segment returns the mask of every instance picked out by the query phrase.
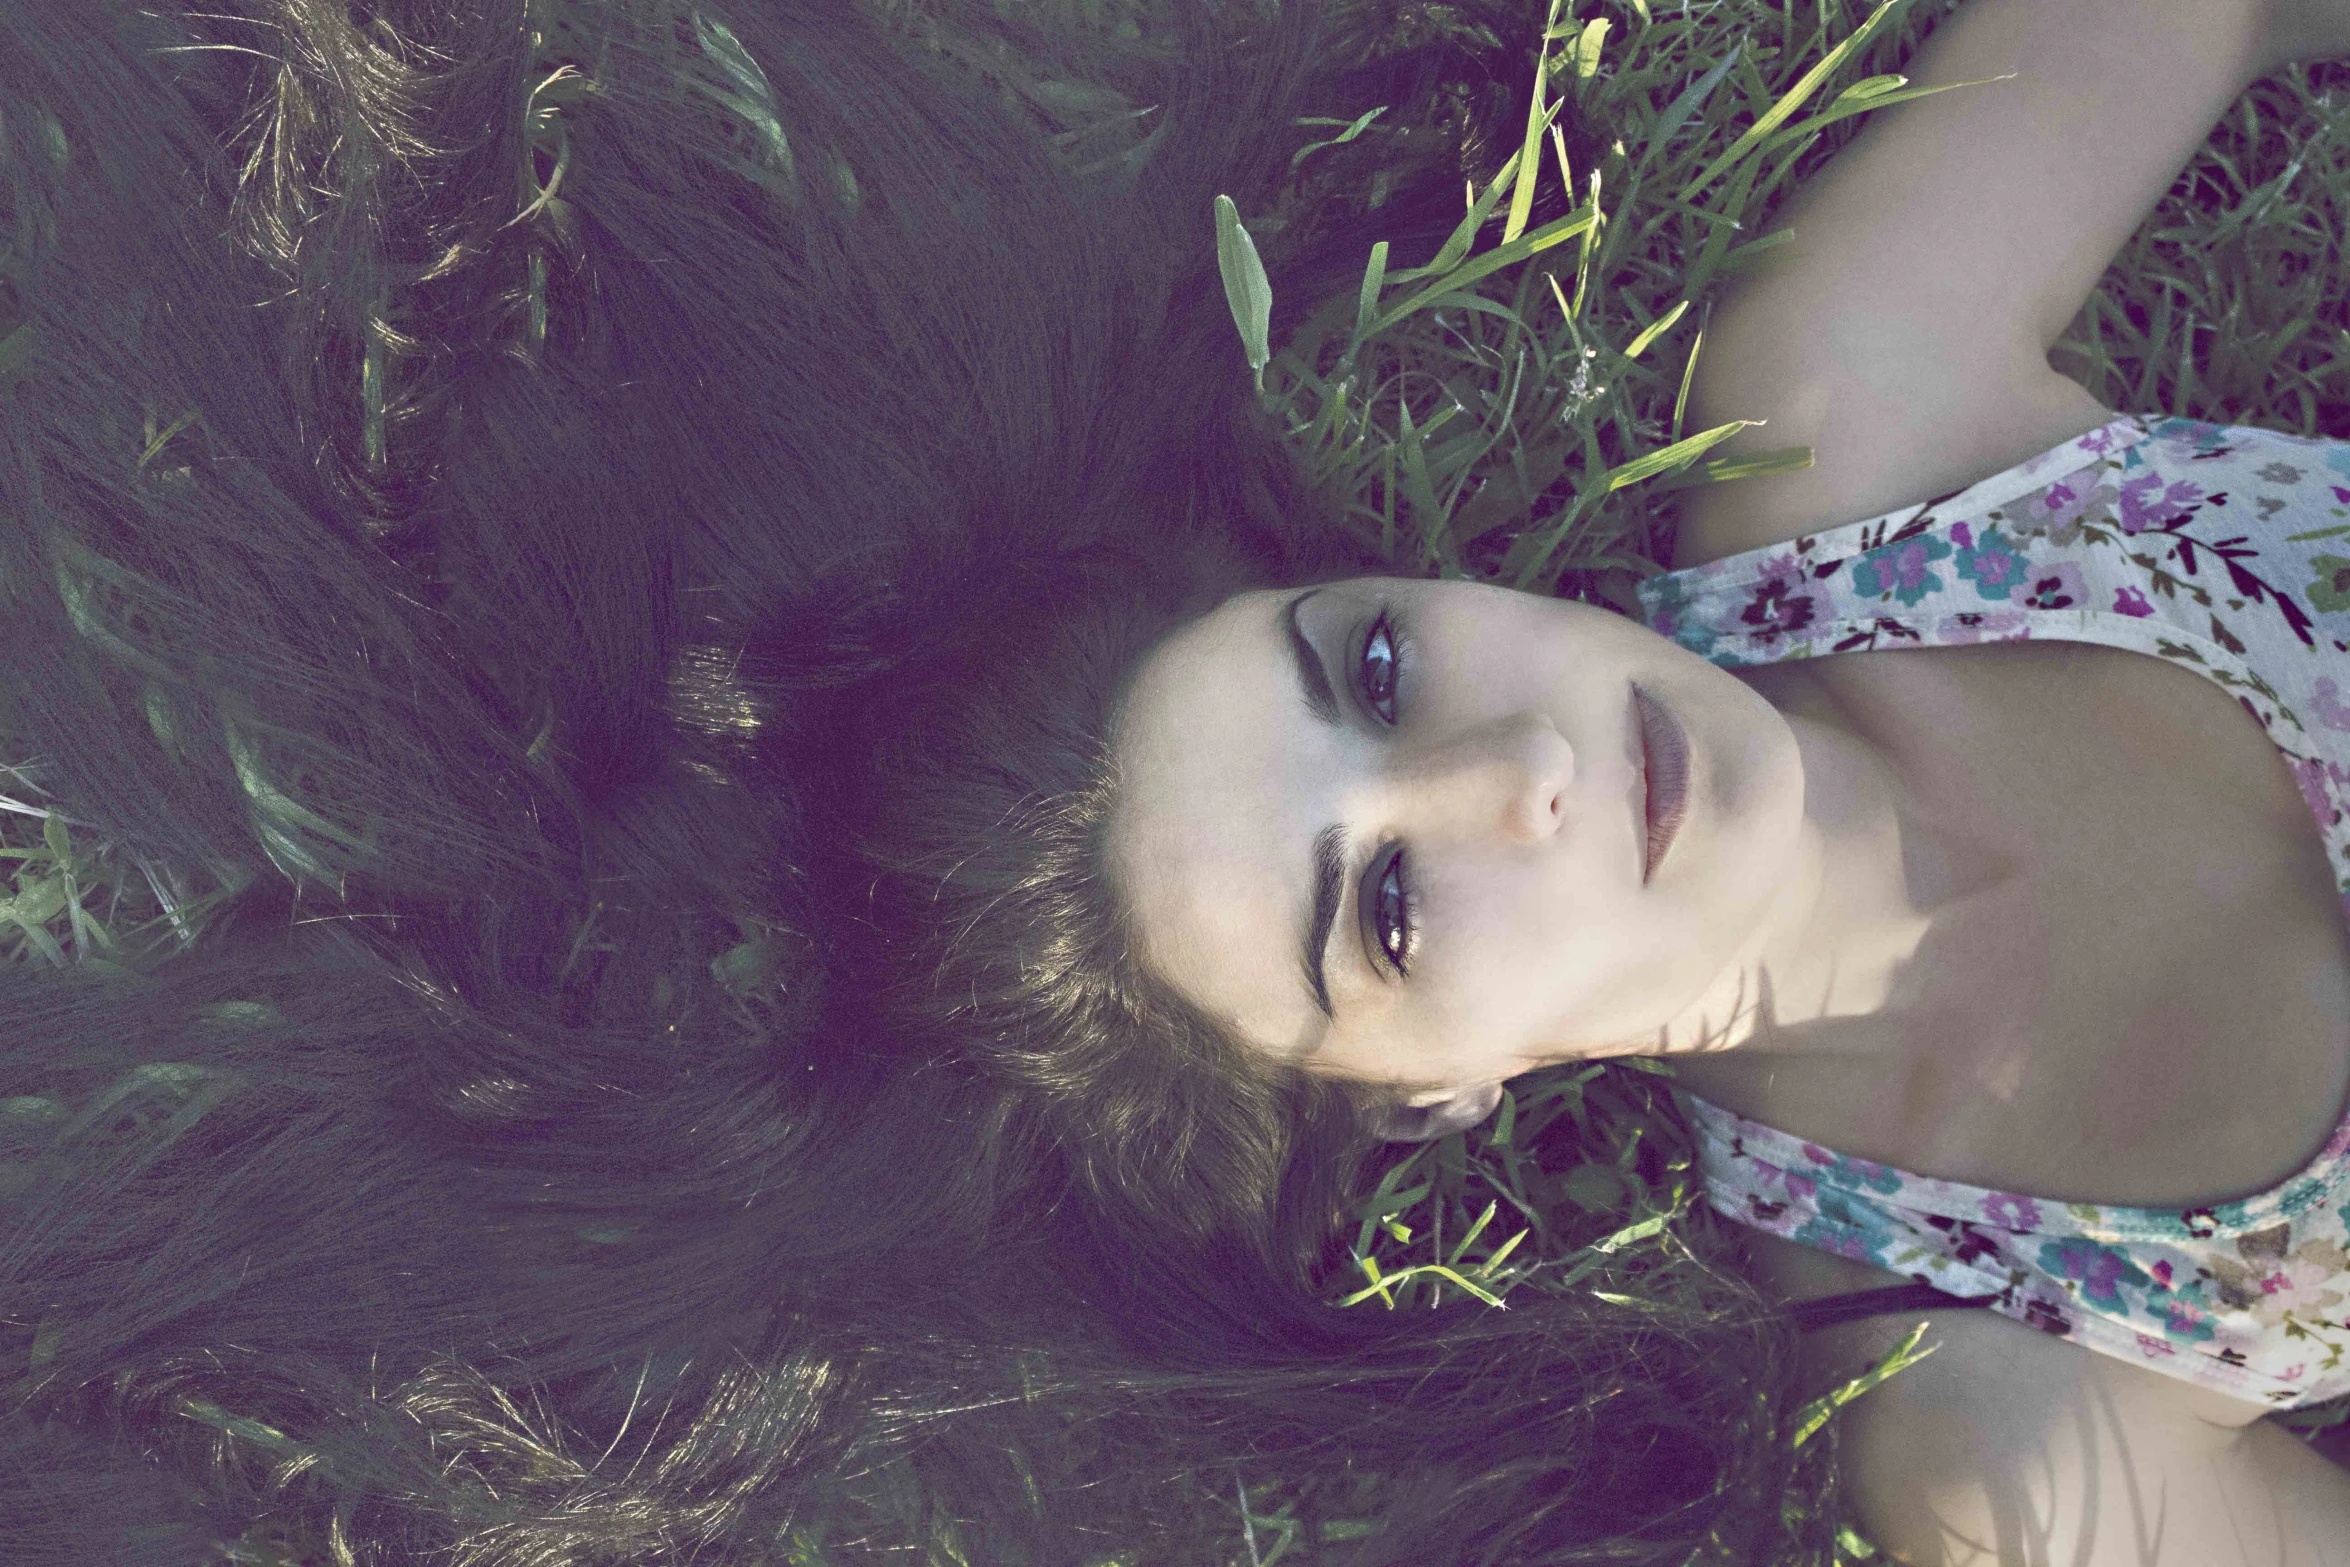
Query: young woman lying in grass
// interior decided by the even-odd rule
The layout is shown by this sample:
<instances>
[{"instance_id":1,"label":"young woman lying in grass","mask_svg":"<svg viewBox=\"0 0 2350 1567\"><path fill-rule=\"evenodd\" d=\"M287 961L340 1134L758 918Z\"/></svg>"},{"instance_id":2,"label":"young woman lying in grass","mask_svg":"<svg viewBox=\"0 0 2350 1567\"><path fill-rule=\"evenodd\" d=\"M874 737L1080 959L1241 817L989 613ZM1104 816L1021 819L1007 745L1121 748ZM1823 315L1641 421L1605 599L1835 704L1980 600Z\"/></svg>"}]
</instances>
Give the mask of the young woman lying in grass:
<instances>
[{"instance_id":1,"label":"young woman lying in grass","mask_svg":"<svg viewBox=\"0 0 2350 1567\"><path fill-rule=\"evenodd\" d=\"M1904 1316L1838 1325L1807 1341L1808 1370L1824 1390L1877 1363L1922 1310L1937 1351L1857 1404L1845 1439L1861 1520L1879 1545L1909 1563L2350 1563L2350 1477L2263 1416L2350 1392L2350 815L2350 606L2331 574L2350 520L2350 444L2109 409L2047 364L2051 344L2223 108L2283 61L2350 50L2350 6L2234 0L1968 0L1908 70L1914 86L1987 82L1884 111L1777 222L1792 236L1716 311L1690 394L1695 426L1752 418L1751 448L1813 447L1809 469L1690 491L1672 571L1640 587L1645 621L1475 582L1344 574L1203 585L1192 602L1115 592L952 640L952 673L868 711L854 824L885 933L930 932L903 968L921 1026L974 1039L1049 1092L1138 1052L1198 1073L1182 1120L1137 1097L1087 1128L1110 1166L1196 1174L1188 1215L1243 1187L1224 1172L1339 1096L1389 1136L1435 1137L1482 1121L1511 1077L1564 1060L1661 1055L1690 1094L1712 1206L1751 1227L1755 1276L1785 1302L1893 1286Z\"/></svg>"},{"instance_id":2,"label":"young woman lying in grass","mask_svg":"<svg viewBox=\"0 0 2350 1567\"><path fill-rule=\"evenodd\" d=\"M10 1561L837 1562L910 1552L979 1563L1241 1559L1257 1548L1364 1562L1821 1559L1837 1532L1816 1444L1792 1448L1791 1330L1735 1279L1662 1242L1596 1254L1556 1300L1333 1309L1364 1138L1352 1117L1277 1123L1252 1078L1207 1087L1154 1032L1023 1059L1020 1040L907 1017L929 960L875 909L907 888L842 854L859 715L973 671L964 637L1057 613L1036 594L1113 556L1132 581L1193 555L1290 575L1341 540L1245 399L1211 237L1218 193L1258 218L1285 298L1356 289L1368 232L1428 256L1459 221L1459 178L1520 122L1543 19L1498 4L1487 40L1423 37L1391 6L1105 8L750 3L210 1L0 7L0 613L20 964L0 967L0 1557ZM1292 188L1312 117L1379 122L1306 166L1378 176L1377 213ZM1443 1239L1469 1277L1523 1227L1506 1220ZM1167 1164L1122 1162L1095 1127L1178 1135ZM988 794L953 777L919 808L951 815ZM1535 1143L1528 1164L1576 1152L1572 1121ZM1623 1227L1601 1214L1558 1223L1562 1244ZM946 602L916 619L887 606L928 585ZM1026 940L1010 917L972 926L978 944Z\"/></svg>"},{"instance_id":3,"label":"young woman lying in grass","mask_svg":"<svg viewBox=\"0 0 2350 1567\"><path fill-rule=\"evenodd\" d=\"M835 1560L910 1548L958 1560L1250 1559L1263 1478L1299 1488L1309 1548L1360 1561L1829 1561L1837 1518L1799 1405L1872 1365L1921 1313L1939 1345L1839 1421L1862 1524L1906 1561L2322 1562L2350 1536L2350 1481L2259 1414L2341 1391L2336 1113L2350 1087L2336 789L2344 596L2326 573L2337 446L2109 413L2045 369L2046 346L2217 112L2260 71L2343 42L2339 6L1965 0L1909 69L1916 86L2010 78L1895 106L1822 173L1710 327L1689 396L1697 427L1768 418L1755 450L1810 445L1812 468L1703 490L1635 619L1482 583L1387 576L1251 413L1205 228L1217 192L1253 216L1287 189L1298 116L1427 125L1445 76L1355 69L1392 15L1174 11L1097 34L950 7L210 3L200 12L93 6L0 14L10 319L0 584L17 637L0 725L37 766L74 951L110 942L80 906L70 819L221 883L224 912L170 961L8 969L1 1305L22 1374L0 1465L10 1561L289 1556L270 1516L335 1560ZM1469 1128L1532 1066L1661 1055L1689 1089L1714 1205L1754 1227L1756 1293L1638 1223L1490 1308L1503 1242L1433 1310L1331 1309L1347 1214L1382 1143ZM1355 294L1363 235L1326 216L1267 246L1277 301ZM1370 227L1407 256L1452 228L1459 169L1440 156L1402 168ZM1506 229L1565 233L1547 195Z\"/></svg>"}]
</instances>

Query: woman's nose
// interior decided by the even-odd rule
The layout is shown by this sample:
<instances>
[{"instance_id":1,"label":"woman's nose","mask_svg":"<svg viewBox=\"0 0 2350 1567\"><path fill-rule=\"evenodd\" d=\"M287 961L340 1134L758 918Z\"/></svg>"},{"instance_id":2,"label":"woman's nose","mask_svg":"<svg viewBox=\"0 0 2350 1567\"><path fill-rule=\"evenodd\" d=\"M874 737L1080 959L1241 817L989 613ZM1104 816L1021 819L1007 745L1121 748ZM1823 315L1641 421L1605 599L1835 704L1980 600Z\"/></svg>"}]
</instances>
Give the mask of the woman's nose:
<instances>
[{"instance_id":1,"label":"woman's nose","mask_svg":"<svg viewBox=\"0 0 2350 1567\"><path fill-rule=\"evenodd\" d=\"M1574 777L1576 756L1547 714L1526 713L1489 723L1424 756L1412 770L1419 804L1439 818L1429 824L1471 833L1497 832L1509 841L1531 844L1547 840L1563 825L1567 793Z\"/></svg>"}]
</instances>

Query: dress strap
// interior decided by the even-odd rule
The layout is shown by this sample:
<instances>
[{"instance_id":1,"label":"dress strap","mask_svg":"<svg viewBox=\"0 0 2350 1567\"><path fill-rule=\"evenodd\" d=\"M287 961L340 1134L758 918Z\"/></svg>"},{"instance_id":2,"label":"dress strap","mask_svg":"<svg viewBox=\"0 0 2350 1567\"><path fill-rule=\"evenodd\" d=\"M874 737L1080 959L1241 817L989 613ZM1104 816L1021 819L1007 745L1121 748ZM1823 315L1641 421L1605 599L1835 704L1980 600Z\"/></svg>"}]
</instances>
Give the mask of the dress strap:
<instances>
[{"instance_id":1,"label":"dress strap","mask_svg":"<svg viewBox=\"0 0 2350 1567\"><path fill-rule=\"evenodd\" d=\"M1997 1294L1960 1298L1921 1281L1907 1284L1836 1295L1800 1302L1788 1311L1801 1333L1894 1312L1990 1307L2000 1298Z\"/></svg>"}]
</instances>

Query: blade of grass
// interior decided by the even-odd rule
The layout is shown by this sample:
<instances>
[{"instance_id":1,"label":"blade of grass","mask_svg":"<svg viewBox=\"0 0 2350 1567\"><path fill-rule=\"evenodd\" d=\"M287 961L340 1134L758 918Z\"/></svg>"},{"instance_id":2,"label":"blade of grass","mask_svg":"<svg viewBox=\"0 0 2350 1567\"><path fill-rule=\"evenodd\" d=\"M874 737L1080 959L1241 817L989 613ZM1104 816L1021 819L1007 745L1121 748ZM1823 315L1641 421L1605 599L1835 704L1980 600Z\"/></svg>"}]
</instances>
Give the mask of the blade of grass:
<instances>
[{"instance_id":1,"label":"blade of grass","mask_svg":"<svg viewBox=\"0 0 2350 1567\"><path fill-rule=\"evenodd\" d=\"M1861 26L1834 47L1725 151L1679 192L1685 201L1713 182L1789 119L1845 61L1872 41L1896 11L1906 6L1910 0L1883 0Z\"/></svg>"},{"instance_id":2,"label":"blade of grass","mask_svg":"<svg viewBox=\"0 0 2350 1567\"><path fill-rule=\"evenodd\" d=\"M1930 1356L1940 1345L1919 1346L1931 1323L1920 1321L1910 1333L1874 1367L1805 1405L1798 1413L1791 1444L1800 1447L1821 1430L1838 1410L1880 1385L1891 1377Z\"/></svg>"},{"instance_id":3,"label":"blade of grass","mask_svg":"<svg viewBox=\"0 0 2350 1567\"><path fill-rule=\"evenodd\" d=\"M1519 238L1529 221L1535 189L1541 139L1564 100L1557 105L1546 105L1545 97L1550 47L1557 29L1561 0L1550 0L1543 38L1537 52L1526 124L1516 163L1519 177L1515 180L1503 234L1504 244Z\"/></svg>"},{"instance_id":4,"label":"blade of grass","mask_svg":"<svg viewBox=\"0 0 2350 1567\"><path fill-rule=\"evenodd\" d=\"M1680 469L1739 431L1761 422L1739 418L1686 438L1611 469L1606 476L1606 489L1613 491L1669 471Z\"/></svg>"},{"instance_id":5,"label":"blade of grass","mask_svg":"<svg viewBox=\"0 0 2350 1567\"><path fill-rule=\"evenodd\" d=\"M1263 395L1263 370L1270 359L1269 322L1272 298L1270 282L1251 236L1240 220L1236 206L1228 196L1219 194L1214 201L1219 271L1228 301L1258 393Z\"/></svg>"},{"instance_id":6,"label":"blade of grass","mask_svg":"<svg viewBox=\"0 0 2350 1567\"><path fill-rule=\"evenodd\" d=\"M1595 213L1586 207L1522 235L1457 267L1447 276L1412 295L1403 302L1375 319L1365 337L1377 336L1401 320L1447 294L1461 290L1493 272L1579 235L1597 219Z\"/></svg>"},{"instance_id":7,"label":"blade of grass","mask_svg":"<svg viewBox=\"0 0 2350 1567\"><path fill-rule=\"evenodd\" d=\"M2017 73L2007 73L1996 77L1903 90L1887 90L1850 103L1845 101L1855 89L1849 89L1829 109L1795 124L1785 126L1762 143L1765 154L1774 152L1832 124L1871 111L1961 88L2014 80ZM1898 77L1870 78L1870 80L1900 82L1906 79Z\"/></svg>"}]
</instances>

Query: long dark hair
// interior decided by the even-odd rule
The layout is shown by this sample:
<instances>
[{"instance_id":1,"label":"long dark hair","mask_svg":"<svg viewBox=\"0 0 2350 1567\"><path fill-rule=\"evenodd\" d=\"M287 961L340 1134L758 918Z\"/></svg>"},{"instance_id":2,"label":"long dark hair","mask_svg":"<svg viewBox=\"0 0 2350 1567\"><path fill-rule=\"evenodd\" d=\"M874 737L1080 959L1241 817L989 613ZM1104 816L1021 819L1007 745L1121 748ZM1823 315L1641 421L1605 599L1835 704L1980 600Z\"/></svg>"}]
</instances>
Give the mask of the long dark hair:
<instances>
[{"instance_id":1,"label":"long dark hair","mask_svg":"<svg viewBox=\"0 0 2350 1567\"><path fill-rule=\"evenodd\" d=\"M1358 15L1174 5L1123 31L965 5L215 0L203 7L17 6L0 21L0 589L12 634L0 708L15 804L70 830L87 875L136 870L165 911L160 945L135 952L74 927L78 962L0 969L0 1348L16 1379L0 1432L0 1537L10 1561L187 1560L223 1542L341 1561L616 1562L921 1548L1001 1561L1201 1550L1196 1474L1386 1472L1364 1561L1754 1559L1777 1549L1782 1329L1731 1279L1707 1276L1705 1311L1568 1299L1513 1312L1336 1313L1320 1303L1337 1205L1370 1149L1343 1094L1233 1071L1217 1040L1119 968L1083 852L1101 716L1148 638L1234 584L1336 568L1308 495L1249 406L1202 232L1213 193L1260 203L1288 177L1278 126L1367 100ZM1382 219L1400 240L1454 198L1443 138ZM1295 298L1347 247L1335 223L1266 246ZM1039 796L1068 808L956 870L939 857ZM1402 122L1440 117L1419 65L1386 78ZM954 721L954 767L923 772L911 752Z\"/></svg>"}]
</instances>

